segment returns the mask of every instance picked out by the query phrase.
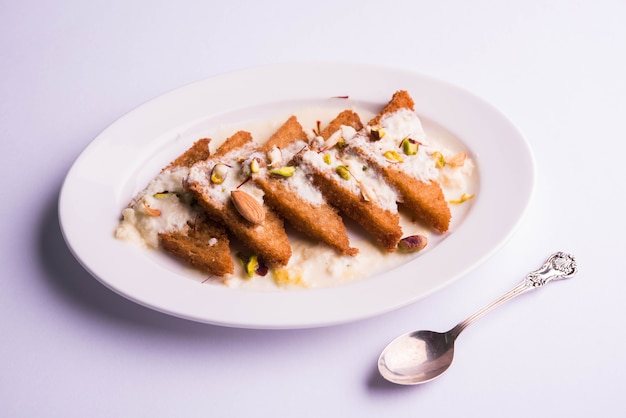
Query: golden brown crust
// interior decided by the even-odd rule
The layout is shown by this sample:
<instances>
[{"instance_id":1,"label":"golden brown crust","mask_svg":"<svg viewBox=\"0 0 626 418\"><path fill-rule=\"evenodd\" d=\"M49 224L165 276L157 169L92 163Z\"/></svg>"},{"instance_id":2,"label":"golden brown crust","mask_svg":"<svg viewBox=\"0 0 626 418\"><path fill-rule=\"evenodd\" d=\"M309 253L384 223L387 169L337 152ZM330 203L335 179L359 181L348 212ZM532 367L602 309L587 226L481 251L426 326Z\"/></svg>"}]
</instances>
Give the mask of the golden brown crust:
<instances>
[{"instance_id":1,"label":"golden brown crust","mask_svg":"<svg viewBox=\"0 0 626 418\"><path fill-rule=\"evenodd\" d=\"M360 119L359 115L351 110L344 110L335 117L322 131L320 135L326 140L332 136L336 131L340 129L342 125L346 126L350 126L357 131L361 130L364 127Z\"/></svg>"},{"instance_id":2,"label":"golden brown crust","mask_svg":"<svg viewBox=\"0 0 626 418\"><path fill-rule=\"evenodd\" d=\"M259 147L259 151L263 152L267 152L271 151L273 147L282 148L286 148L290 144L299 140L306 141L309 139L295 116L291 116L287 120L277 131L273 133L271 137Z\"/></svg>"},{"instance_id":3,"label":"golden brown crust","mask_svg":"<svg viewBox=\"0 0 626 418\"><path fill-rule=\"evenodd\" d=\"M402 235L402 231L399 222L399 215L384 209L372 202L368 202L344 188L338 179L328 177L325 173L313 170L313 180L315 185L322 193L328 202L360 225L366 231L372 235L389 251L394 251ZM319 134L326 140L344 125L353 127L357 131L363 128L359 115L350 110L346 110L338 114Z\"/></svg>"},{"instance_id":4,"label":"golden brown crust","mask_svg":"<svg viewBox=\"0 0 626 418\"><path fill-rule=\"evenodd\" d=\"M271 178L256 178L256 183L264 190L267 203L271 206L293 225L297 229L314 239L325 243L346 255L354 255L358 254L358 249L351 247L345 226L342 219L333 207L327 204L315 205L303 200L280 180Z\"/></svg>"},{"instance_id":5,"label":"golden brown crust","mask_svg":"<svg viewBox=\"0 0 626 418\"><path fill-rule=\"evenodd\" d=\"M204 272L220 277L234 272L234 268L229 247L229 240L224 227L213 222L204 214L200 213L193 222L188 222L189 229L158 234L160 246L167 252ZM168 165L163 171L177 167L190 167L197 162L205 160L210 154L209 147L210 139L204 138L197 141L186 151Z\"/></svg>"},{"instance_id":6,"label":"golden brown crust","mask_svg":"<svg viewBox=\"0 0 626 418\"><path fill-rule=\"evenodd\" d=\"M204 216L200 217L190 224L188 230L159 234L160 244L164 250L202 271L218 277L234 273L234 265L231 256L228 237L223 227L214 224Z\"/></svg>"},{"instance_id":7,"label":"golden brown crust","mask_svg":"<svg viewBox=\"0 0 626 418\"><path fill-rule=\"evenodd\" d=\"M384 169L383 172L385 178L394 185L404 200L400 204L409 209L412 215L430 225L443 234L448 230L451 218L451 213L442 190L440 184L435 181L426 182L418 180L409 176L405 173L391 166Z\"/></svg>"},{"instance_id":8,"label":"golden brown crust","mask_svg":"<svg viewBox=\"0 0 626 418\"><path fill-rule=\"evenodd\" d=\"M225 208L219 211L220 217L229 230L242 241L242 243L264 259L269 264L275 266L283 266L287 264L292 254L290 243L287 235L285 231L282 219L272 210L267 210L265 219L262 223L255 225L245 220L237 211L231 201Z\"/></svg>"},{"instance_id":9,"label":"golden brown crust","mask_svg":"<svg viewBox=\"0 0 626 418\"><path fill-rule=\"evenodd\" d=\"M394 251L398 243L402 236L402 232L399 222L399 215L383 209L371 202L366 202L352 193L348 192L335 180L331 179L320 173L315 173L313 177L315 185L321 190L325 197L330 203L338 208L346 215L358 223L365 230L372 235L389 251Z\"/></svg>"},{"instance_id":10,"label":"golden brown crust","mask_svg":"<svg viewBox=\"0 0 626 418\"><path fill-rule=\"evenodd\" d=\"M238 131L233 135L226 140L213 154L213 158L222 157L227 154L231 151L242 148L246 144L253 141L252 135L246 131Z\"/></svg>"},{"instance_id":11,"label":"golden brown crust","mask_svg":"<svg viewBox=\"0 0 626 418\"><path fill-rule=\"evenodd\" d=\"M348 235L342 219L334 208L326 203L314 205L304 200L285 183L288 179L260 176L254 176L254 182L265 192L265 201L297 229L315 240L323 242L334 248L343 254L354 255L358 254L358 249L350 247ZM291 144L298 141L307 141L308 137L295 116L291 116L259 149L264 152L270 152L274 147L285 149Z\"/></svg>"},{"instance_id":12,"label":"golden brown crust","mask_svg":"<svg viewBox=\"0 0 626 418\"><path fill-rule=\"evenodd\" d=\"M203 188L213 186L208 183L199 183L190 181L188 185L189 189L196 197L199 203L210 217L222 223L245 245L265 260L269 265L282 266L287 264L292 253L288 237L284 229L283 222L273 210L266 210L265 219L259 224L253 224L242 217L230 200L226 205L214 202L211 198L204 193ZM223 157L229 152L239 149L252 141L251 135L244 131L239 131L225 141L211 158L211 160L218 160Z\"/></svg>"},{"instance_id":13,"label":"golden brown crust","mask_svg":"<svg viewBox=\"0 0 626 418\"><path fill-rule=\"evenodd\" d=\"M191 167L195 162L207 159L210 155L210 151L209 146L211 139L207 138L203 138L198 140L186 151L162 170L165 170L176 167Z\"/></svg>"},{"instance_id":14,"label":"golden brown crust","mask_svg":"<svg viewBox=\"0 0 626 418\"><path fill-rule=\"evenodd\" d=\"M448 230L451 218L451 212L440 185L437 181L424 182L409 176L393 165L387 166L381 166L371 159L371 163L376 165L383 174L388 182L394 185L401 197L401 203L414 217L423 221L443 234ZM390 101L377 116L368 123L370 127L378 124L383 116L401 109L414 110L414 102L408 92L401 90L394 93ZM368 158L366 154L357 149L355 151L364 158Z\"/></svg>"},{"instance_id":15,"label":"golden brown crust","mask_svg":"<svg viewBox=\"0 0 626 418\"><path fill-rule=\"evenodd\" d=\"M373 118L368 124L370 126L374 126L380 123L381 118L385 115L389 114L401 109L405 109L414 110L414 102L412 98L408 92L404 90L399 90L394 93L391 100L387 104L380 113Z\"/></svg>"}]
</instances>

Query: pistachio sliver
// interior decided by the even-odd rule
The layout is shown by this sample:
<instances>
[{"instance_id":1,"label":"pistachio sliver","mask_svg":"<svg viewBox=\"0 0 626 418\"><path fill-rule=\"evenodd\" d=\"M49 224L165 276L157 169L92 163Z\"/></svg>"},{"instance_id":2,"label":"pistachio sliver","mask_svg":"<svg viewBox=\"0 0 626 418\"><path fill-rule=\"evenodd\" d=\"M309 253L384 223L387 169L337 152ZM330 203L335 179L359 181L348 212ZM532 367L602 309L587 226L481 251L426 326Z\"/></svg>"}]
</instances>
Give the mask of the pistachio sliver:
<instances>
[{"instance_id":1,"label":"pistachio sliver","mask_svg":"<svg viewBox=\"0 0 626 418\"><path fill-rule=\"evenodd\" d=\"M260 169L259 159L255 158L250 162L250 172L254 174L258 173Z\"/></svg>"},{"instance_id":2,"label":"pistachio sliver","mask_svg":"<svg viewBox=\"0 0 626 418\"><path fill-rule=\"evenodd\" d=\"M350 180L350 174L349 170L346 166L342 165L338 166L337 165L336 172L337 174L345 180Z\"/></svg>"},{"instance_id":3,"label":"pistachio sliver","mask_svg":"<svg viewBox=\"0 0 626 418\"><path fill-rule=\"evenodd\" d=\"M255 271L259 264L257 255L252 255L245 264L244 266L246 273L250 278L254 276Z\"/></svg>"},{"instance_id":4,"label":"pistachio sliver","mask_svg":"<svg viewBox=\"0 0 626 418\"><path fill-rule=\"evenodd\" d=\"M395 151L391 150L388 150L383 154L386 160L390 162L402 162L404 161L404 157Z\"/></svg>"},{"instance_id":5,"label":"pistachio sliver","mask_svg":"<svg viewBox=\"0 0 626 418\"><path fill-rule=\"evenodd\" d=\"M241 263L248 278L252 278L260 264L259 260L257 255L253 255L249 256L240 252L236 254Z\"/></svg>"},{"instance_id":6,"label":"pistachio sliver","mask_svg":"<svg viewBox=\"0 0 626 418\"><path fill-rule=\"evenodd\" d=\"M174 192L165 191L163 192L158 192L153 194L153 197L156 199L163 199L169 196L177 194Z\"/></svg>"},{"instance_id":7,"label":"pistachio sliver","mask_svg":"<svg viewBox=\"0 0 626 418\"><path fill-rule=\"evenodd\" d=\"M269 173L276 176L283 177L291 177L294 173L297 167L293 166L284 166L279 168L269 170Z\"/></svg>"},{"instance_id":8,"label":"pistachio sliver","mask_svg":"<svg viewBox=\"0 0 626 418\"><path fill-rule=\"evenodd\" d=\"M469 194L463 193L461 197L458 199L448 201L452 204L461 204L473 198L474 196L473 194Z\"/></svg>"},{"instance_id":9,"label":"pistachio sliver","mask_svg":"<svg viewBox=\"0 0 626 418\"><path fill-rule=\"evenodd\" d=\"M433 153L433 157L435 160L435 166L438 168L443 168L446 164L445 158L444 157L442 153L438 151L436 151Z\"/></svg>"}]
</instances>

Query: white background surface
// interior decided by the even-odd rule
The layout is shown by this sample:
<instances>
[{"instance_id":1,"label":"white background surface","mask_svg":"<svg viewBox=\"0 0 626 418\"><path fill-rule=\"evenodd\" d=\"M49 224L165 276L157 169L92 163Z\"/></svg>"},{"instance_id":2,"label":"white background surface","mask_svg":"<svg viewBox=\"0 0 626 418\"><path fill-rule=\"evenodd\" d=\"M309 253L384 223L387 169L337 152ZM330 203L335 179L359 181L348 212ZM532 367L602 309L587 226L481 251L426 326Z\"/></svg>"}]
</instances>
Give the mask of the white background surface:
<instances>
[{"instance_id":1,"label":"white background surface","mask_svg":"<svg viewBox=\"0 0 626 418\"><path fill-rule=\"evenodd\" d=\"M382 3L362 0L303 2L188 2L118 1L0 2L0 141L3 202L0 206L1 289L0 294L0 416L378 416L623 416L626 410L621 398L626 365L624 326L626 282L619 267L625 252L623 157L626 153L623 118L626 113L626 4L618 1L533 1L513 2L411 1ZM538 187L530 209L517 232L493 257L466 277L423 301L380 317L329 328L289 331L229 329L184 321L143 308L108 291L77 264L63 242L57 219L57 196L64 177L76 157L102 129L133 108L176 87L213 75L262 64L315 60L377 63L432 75L460 85L489 100L507 114L527 136L537 161ZM397 387L383 381L375 371L377 355L392 337L414 328L445 330L520 281L525 273L539 266L547 255L560 249L577 255L580 273L570 281L558 282L508 303L467 330L458 341L455 361L448 373L435 382L420 387Z\"/></svg>"}]
</instances>

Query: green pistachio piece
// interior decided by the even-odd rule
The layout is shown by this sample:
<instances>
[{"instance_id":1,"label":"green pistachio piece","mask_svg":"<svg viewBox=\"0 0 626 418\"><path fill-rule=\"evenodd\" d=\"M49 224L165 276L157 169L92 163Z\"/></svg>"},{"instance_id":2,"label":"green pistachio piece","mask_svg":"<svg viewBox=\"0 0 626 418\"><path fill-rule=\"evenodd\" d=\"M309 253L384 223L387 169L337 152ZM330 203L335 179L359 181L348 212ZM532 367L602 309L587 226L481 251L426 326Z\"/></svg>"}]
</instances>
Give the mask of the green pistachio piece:
<instances>
[{"instance_id":1,"label":"green pistachio piece","mask_svg":"<svg viewBox=\"0 0 626 418\"><path fill-rule=\"evenodd\" d=\"M383 154L386 159L391 162L403 162L404 158L400 154L395 151L390 150L388 151L387 151Z\"/></svg>"},{"instance_id":2,"label":"green pistachio piece","mask_svg":"<svg viewBox=\"0 0 626 418\"><path fill-rule=\"evenodd\" d=\"M336 173L341 177L346 180L350 180L350 173L347 167L342 165L341 165L336 168Z\"/></svg>"},{"instance_id":3,"label":"green pistachio piece","mask_svg":"<svg viewBox=\"0 0 626 418\"><path fill-rule=\"evenodd\" d=\"M269 171L270 174L281 177L291 177L294 173L297 167L293 166L285 166L283 167L282 167L270 170Z\"/></svg>"},{"instance_id":4,"label":"green pistachio piece","mask_svg":"<svg viewBox=\"0 0 626 418\"><path fill-rule=\"evenodd\" d=\"M417 154L419 146L417 142L407 137L403 139L402 143L402 147L404 154L409 155L409 156Z\"/></svg>"},{"instance_id":5,"label":"green pistachio piece","mask_svg":"<svg viewBox=\"0 0 626 418\"><path fill-rule=\"evenodd\" d=\"M433 157L435 160L435 166L438 168L443 168L446 164L445 158L441 152L440 152L437 151L433 153Z\"/></svg>"},{"instance_id":6,"label":"green pistachio piece","mask_svg":"<svg viewBox=\"0 0 626 418\"><path fill-rule=\"evenodd\" d=\"M413 235L404 238L399 241L398 246L398 250L402 252L410 253L417 252L425 248L428 243L427 237L423 235Z\"/></svg>"}]
</instances>

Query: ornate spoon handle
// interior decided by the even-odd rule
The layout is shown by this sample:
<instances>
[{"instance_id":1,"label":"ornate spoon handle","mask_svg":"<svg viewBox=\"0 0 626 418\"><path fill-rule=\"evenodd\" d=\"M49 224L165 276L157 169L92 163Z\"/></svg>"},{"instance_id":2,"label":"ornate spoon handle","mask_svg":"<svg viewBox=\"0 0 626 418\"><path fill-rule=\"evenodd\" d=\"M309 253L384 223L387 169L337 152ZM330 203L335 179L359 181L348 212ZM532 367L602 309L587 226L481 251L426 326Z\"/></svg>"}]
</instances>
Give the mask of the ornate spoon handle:
<instances>
[{"instance_id":1,"label":"ornate spoon handle","mask_svg":"<svg viewBox=\"0 0 626 418\"><path fill-rule=\"evenodd\" d=\"M562 252L558 252L551 255L540 268L527 274L522 282L489 305L487 305L465 320L456 325L449 333L455 338L468 326L481 317L503 303L531 290L542 287L547 283L553 280L558 280L573 277L578 271L574 256Z\"/></svg>"}]
</instances>

